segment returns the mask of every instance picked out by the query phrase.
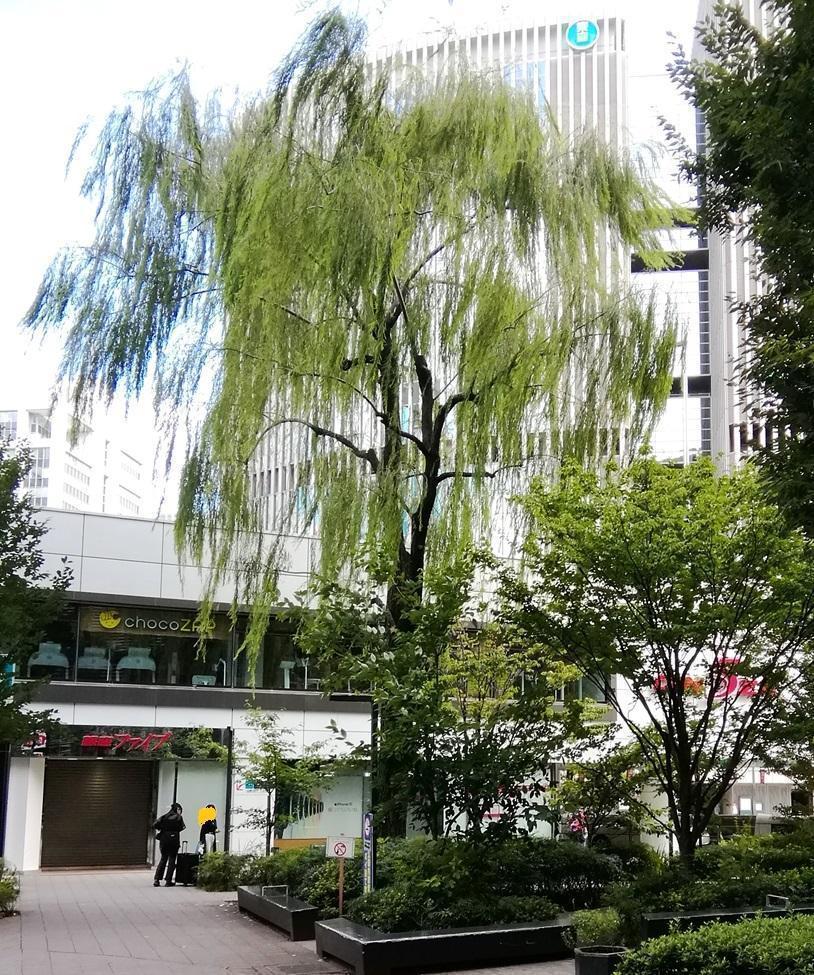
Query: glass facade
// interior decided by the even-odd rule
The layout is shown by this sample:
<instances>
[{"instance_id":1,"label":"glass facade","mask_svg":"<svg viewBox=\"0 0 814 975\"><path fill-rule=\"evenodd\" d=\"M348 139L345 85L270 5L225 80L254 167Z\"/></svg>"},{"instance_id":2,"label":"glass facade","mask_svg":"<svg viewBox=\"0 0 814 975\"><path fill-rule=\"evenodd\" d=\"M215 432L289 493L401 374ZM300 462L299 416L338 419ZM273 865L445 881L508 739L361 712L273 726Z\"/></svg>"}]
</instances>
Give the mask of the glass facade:
<instances>
[{"instance_id":1,"label":"glass facade","mask_svg":"<svg viewBox=\"0 0 814 975\"><path fill-rule=\"evenodd\" d=\"M254 687L266 689L319 691L320 679L312 662L297 651L292 627L272 622L253 670L249 670L247 652L239 652L245 635L245 619L240 620L235 628L226 614L215 614L211 627L205 634L197 630L194 611L108 604L68 606L62 618L49 627L42 642L32 651L20 669L19 679L48 677L53 681L215 687Z\"/></svg>"}]
</instances>

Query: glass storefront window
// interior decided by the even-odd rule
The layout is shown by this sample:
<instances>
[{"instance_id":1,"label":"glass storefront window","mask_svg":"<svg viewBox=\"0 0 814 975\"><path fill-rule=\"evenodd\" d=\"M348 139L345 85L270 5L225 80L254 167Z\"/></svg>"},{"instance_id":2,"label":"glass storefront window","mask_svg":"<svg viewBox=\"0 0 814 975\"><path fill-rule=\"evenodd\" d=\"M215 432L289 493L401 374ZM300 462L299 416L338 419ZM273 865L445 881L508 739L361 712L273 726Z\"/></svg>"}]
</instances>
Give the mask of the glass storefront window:
<instances>
[{"instance_id":1,"label":"glass storefront window","mask_svg":"<svg viewBox=\"0 0 814 975\"><path fill-rule=\"evenodd\" d=\"M294 629L288 623L272 621L252 673L245 652L232 657L245 636L245 617L234 630L227 614L215 614L212 628L201 646L195 626L195 611L111 605L67 605L61 618L48 627L41 641L17 667L17 679L47 678L51 680L96 683L229 687L320 692L322 680L314 662L298 650Z\"/></svg>"},{"instance_id":2,"label":"glass storefront window","mask_svg":"<svg viewBox=\"0 0 814 975\"><path fill-rule=\"evenodd\" d=\"M211 630L202 646L197 645L200 635L196 629L194 612L107 606L82 607L80 614L79 653L76 663L76 677L80 681L195 686L230 686L230 633L228 617L216 616Z\"/></svg>"},{"instance_id":3,"label":"glass storefront window","mask_svg":"<svg viewBox=\"0 0 814 975\"><path fill-rule=\"evenodd\" d=\"M319 690L320 684L319 676L313 663L309 658L303 656L296 645L295 634L291 628L281 624L271 623L265 636L263 645L254 668L254 686L263 689L304 690ZM237 657L235 663L235 686L248 687L252 684L247 654L244 650ZM240 631L238 645L243 642L244 632Z\"/></svg>"},{"instance_id":4,"label":"glass storefront window","mask_svg":"<svg viewBox=\"0 0 814 975\"><path fill-rule=\"evenodd\" d=\"M76 609L68 606L60 617L48 626L42 639L20 666L18 675L19 679L34 679L47 678L61 681L73 679L75 660L76 636Z\"/></svg>"}]
</instances>

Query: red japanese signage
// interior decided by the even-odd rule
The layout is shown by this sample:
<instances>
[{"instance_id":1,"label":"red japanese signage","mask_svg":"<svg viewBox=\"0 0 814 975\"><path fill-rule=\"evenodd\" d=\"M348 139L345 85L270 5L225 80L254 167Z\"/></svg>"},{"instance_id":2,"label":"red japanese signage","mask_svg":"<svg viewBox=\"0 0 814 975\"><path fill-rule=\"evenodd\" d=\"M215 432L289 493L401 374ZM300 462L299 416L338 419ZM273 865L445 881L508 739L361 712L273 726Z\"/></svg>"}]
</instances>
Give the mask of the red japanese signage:
<instances>
[{"instance_id":1,"label":"red japanese signage","mask_svg":"<svg viewBox=\"0 0 814 975\"><path fill-rule=\"evenodd\" d=\"M146 753L155 751L172 738L172 732L167 731L162 733L149 733L144 736L138 736L127 733L101 734L88 734L83 736L80 743L80 748L94 748L109 749L113 752L131 752L140 751Z\"/></svg>"},{"instance_id":2,"label":"red japanese signage","mask_svg":"<svg viewBox=\"0 0 814 975\"><path fill-rule=\"evenodd\" d=\"M721 658L719 664L721 671L717 676L713 699L720 701L731 698L753 698L760 692L760 679L738 675L733 672L734 668L742 662L739 657ZM706 693L704 681L698 678L687 676L682 681L683 692L697 696ZM653 683L653 689L658 692L663 692L669 689L669 681L666 675L660 674Z\"/></svg>"}]
</instances>

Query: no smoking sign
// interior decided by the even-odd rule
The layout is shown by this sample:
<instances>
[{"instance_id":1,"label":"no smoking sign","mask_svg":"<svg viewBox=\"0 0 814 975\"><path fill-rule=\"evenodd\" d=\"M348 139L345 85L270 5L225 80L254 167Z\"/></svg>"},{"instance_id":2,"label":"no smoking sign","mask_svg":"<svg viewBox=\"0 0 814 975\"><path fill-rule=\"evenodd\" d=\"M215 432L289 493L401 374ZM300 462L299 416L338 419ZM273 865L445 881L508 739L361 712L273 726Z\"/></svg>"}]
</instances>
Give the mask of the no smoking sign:
<instances>
[{"instance_id":1,"label":"no smoking sign","mask_svg":"<svg viewBox=\"0 0 814 975\"><path fill-rule=\"evenodd\" d=\"M328 837L326 841L326 856L330 858L346 859L354 857L354 850L355 842L354 838L350 837L338 836L340 837Z\"/></svg>"}]
</instances>

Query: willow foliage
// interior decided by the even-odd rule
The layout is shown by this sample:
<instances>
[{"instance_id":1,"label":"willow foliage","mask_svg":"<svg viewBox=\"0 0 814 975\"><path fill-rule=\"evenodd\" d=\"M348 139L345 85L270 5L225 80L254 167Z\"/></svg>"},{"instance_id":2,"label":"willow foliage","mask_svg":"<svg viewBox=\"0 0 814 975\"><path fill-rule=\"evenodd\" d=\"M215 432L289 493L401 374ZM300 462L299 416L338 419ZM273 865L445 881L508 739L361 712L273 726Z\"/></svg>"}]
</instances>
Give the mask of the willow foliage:
<instances>
[{"instance_id":1,"label":"willow foliage","mask_svg":"<svg viewBox=\"0 0 814 975\"><path fill-rule=\"evenodd\" d=\"M626 424L631 446L639 442L668 395L675 336L651 305L622 287L631 248L660 260L654 229L669 225L675 214L634 163L588 137L568 140L540 115L530 96L459 66L439 80L368 78L362 26L333 13L318 20L279 69L268 95L232 114L195 102L185 75L148 92L141 103L109 117L83 190L98 201L96 241L91 249L65 252L50 268L27 320L36 327L69 323L64 369L80 402L121 387L138 393L154 368L164 410L176 423L207 384L208 404L185 461L178 534L195 556L210 545L221 577L237 558L247 569L239 597L255 604L254 642L273 599L279 551L262 548L258 447L295 430L298 492L281 525L318 525L324 571L335 578L363 546L383 581L418 584L427 558L458 550L487 528L494 492L570 453L588 460L612 451L614 431Z\"/></svg>"}]
</instances>

